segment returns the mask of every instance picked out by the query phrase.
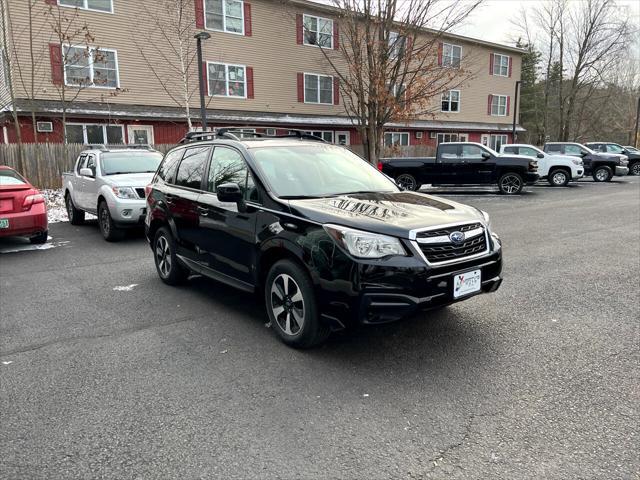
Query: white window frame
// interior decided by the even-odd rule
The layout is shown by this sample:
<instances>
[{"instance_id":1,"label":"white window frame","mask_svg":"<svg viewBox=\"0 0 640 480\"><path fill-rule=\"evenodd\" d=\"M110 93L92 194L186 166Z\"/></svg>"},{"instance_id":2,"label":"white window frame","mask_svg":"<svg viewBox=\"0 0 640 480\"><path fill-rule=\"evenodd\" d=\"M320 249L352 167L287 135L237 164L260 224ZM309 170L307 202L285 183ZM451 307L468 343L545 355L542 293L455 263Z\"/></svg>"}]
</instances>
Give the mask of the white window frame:
<instances>
[{"instance_id":1,"label":"white window frame","mask_svg":"<svg viewBox=\"0 0 640 480\"><path fill-rule=\"evenodd\" d=\"M461 134L460 134L453 132L438 132L436 138L436 145L441 144L439 143L457 142L462 141L464 140L460 140Z\"/></svg>"},{"instance_id":2,"label":"white window frame","mask_svg":"<svg viewBox=\"0 0 640 480\"><path fill-rule=\"evenodd\" d=\"M498 151L500 147L496 148L496 144L499 136L501 141L502 139L501 145L507 145L508 139L508 135L504 134L490 134L489 143L489 147L493 149L494 150Z\"/></svg>"},{"instance_id":3,"label":"white window frame","mask_svg":"<svg viewBox=\"0 0 640 480\"><path fill-rule=\"evenodd\" d=\"M317 48L334 49L334 20L330 18L317 16L318 15L303 14L303 21L302 25L303 31L303 45L315 47ZM331 25L330 42L330 46L325 46L323 47L319 45L319 20L329 21ZM318 31L316 31L316 43L308 43L306 40L306 24L305 20L308 18L315 18L318 26Z\"/></svg>"},{"instance_id":4,"label":"white window frame","mask_svg":"<svg viewBox=\"0 0 640 480\"><path fill-rule=\"evenodd\" d=\"M406 146L410 146L410 136L409 132L384 132L383 143L385 147L401 146L402 147ZM393 139L397 137L401 139L406 137L406 145L402 143L402 140L396 144ZM390 145L387 145L386 139L389 134L391 136L391 140Z\"/></svg>"},{"instance_id":5,"label":"white window frame","mask_svg":"<svg viewBox=\"0 0 640 480\"><path fill-rule=\"evenodd\" d=\"M396 59L400 57L404 54L406 46L406 37L398 32L390 31L388 41L389 51L389 55L391 59Z\"/></svg>"},{"instance_id":6,"label":"white window frame","mask_svg":"<svg viewBox=\"0 0 640 480\"><path fill-rule=\"evenodd\" d=\"M66 86L73 88L94 88L110 90L115 90L120 88L119 65L117 49L101 47L66 44L62 46L63 66L64 82ZM68 83L67 78L67 65L65 62L67 55L65 49L74 48L84 50L88 50L89 60L88 66L90 75L90 83L84 84ZM115 62L116 82L117 84L114 88L113 86L99 85L94 84L94 57L93 52L96 51L105 51L114 53Z\"/></svg>"},{"instance_id":7,"label":"white window frame","mask_svg":"<svg viewBox=\"0 0 640 480\"><path fill-rule=\"evenodd\" d=\"M213 97L223 98L240 99L247 99L247 69L246 65L236 64L230 64L219 62L212 62L206 61L207 69L207 95ZM225 95L216 94L212 94L210 86L211 80L209 70L209 65L225 65ZM239 67L244 69L244 96L233 95L229 95L229 67Z\"/></svg>"},{"instance_id":8,"label":"white window frame","mask_svg":"<svg viewBox=\"0 0 640 480\"><path fill-rule=\"evenodd\" d=\"M317 74L313 73L309 73L305 72L303 75L304 104L325 105L333 105L335 100L334 95L334 77L330 75ZM317 77L317 93L318 91L317 100L319 101L308 101L306 94L306 80L307 76L313 76ZM331 102L329 103L321 102L320 87L320 77L331 78Z\"/></svg>"},{"instance_id":9,"label":"white window frame","mask_svg":"<svg viewBox=\"0 0 640 480\"><path fill-rule=\"evenodd\" d=\"M441 112L446 113L460 113L461 109L461 94L460 90L448 90L447 92L443 92L442 94L441 101ZM451 93L453 92L457 92L458 97L457 104L458 102L458 107L456 111L451 110ZM442 104L445 100L445 94L448 94L449 97L447 101L449 108L449 110L443 110L442 108Z\"/></svg>"},{"instance_id":10,"label":"white window frame","mask_svg":"<svg viewBox=\"0 0 640 480\"><path fill-rule=\"evenodd\" d=\"M113 0L110 0L110 10L102 10L88 7L88 0L83 0L83 6L67 5L62 4L59 0L57 1L58 5L62 7L69 8L77 8L77 9L90 11L102 13L106 13L113 14L114 12L113 4Z\"/></svg>"},{"instance_id":11,"label":"white window frame","mask_svg":"<svg viewBox=\"0 0 640 480\"><path fill-rule=\"evenodd\" d=\"M492 94L491 109L491 116L507 116L507 109L508 95L500 95ZM504 112L502 115L500 112L502 106L500 102L501 99L504 99ZM496 113L494 113L494 100L498 98L496 105Z\"/></svg>"},{"instance_id":12,"label":"white window frame","mask_svg":"<svg viewBox=\"0 0 640 480\"><path fill-rule=\"evenodd\" d=\"M338 144L336 145L341 145L348 146L351 144L350 140L351 140L349 131L336 131L334 136L335 140L334 143ZM338 142L338 138L340 135L344 135L347 143L341 144Z\"/></svg>"},{"instance_id":13,"label":"white window frame","mask_svg":"<svg viewBox=\"0 0 640 480\"><path fill-rule=\"evenodd\" d=\"M251 129L247 128L242 129L243 128L231 131L231 133L236 134L240 139L249 138L256 138L255 135L249 135L257 132L255 128ZM245 138L245 134L250 134L247 136Z\"/></svg>"},{"instance_id":14,"label":"white window frame","mask_svg":"<svg viewBox=\"0 0 640 480\"><path fill-rule=\"evenodd\" d=\"M460 68L462 61L462 46L448 43L443 43L442 60L442 66L452 68ZM459 65L452 65L454 57L453 53L455 48L460 49L459 61ZM451 54L448 56L445 55L445 47L449 45ZM448 63L446 62L449 58Z\"/></svg>"},{"instance_id":15,"label":"white window frame","mask_svg":"<svg viewBox=\"0 0 640 480\"><path fill-rule=\"evenodd\" d=\"M199 0L202 1L203 9L204 21L205 29L207 30L226 33L244 36L245 34L244 0L238 0L241 4L241 24L242 28L241 32L238 32L227 30L227 0L222 0L223 10L223 29L218 29L211 27L207 26L207 17L206 0Z\"/></svg>"},{"instance_id":16,"label":"white window frame","mask_svg":"<svg viewBox=\"0 0 640 480\"><path fill-rule=\"evenodd\" d=\"M134 136L133 131L137 129L144 129L149 133L148 137L149 141L148 144L153 145L154 143L154 129L153 125L143 124L131 124L127 126L127 136L128 144L134 144L133 141Z\"/></svg>"},{"instance_id":17,"label":"white window frame","mask_svg":"<svg viewBox=\"0 0 640 480\"><path fill-rule=\"evenodd\" d=\"M107 131L106 127L120 127L122 135L122 141L125 142L125 134L123 125L115 124L93 123L67 122L66 121L65 130L67 126L78 125L83 127L83 144L89 144L87 136L87 126L98 126L102 127L103 133L103 139L107 141L103 142L108 145ZM66 130L64 133L66 139Z\"/></svg>"},{"instance_id":18,"label":"white window frame","mask_svg":"<svg viewBox=\"0 0 640 480\"><path fill-rule=\"evenodd\" d=\"M509 68L510 56L496 53L494 53L494 59L492 69L494 77L495 76L509 77ZM506 72L505 74L500 73L500 68L504 67ZM502 65L502 60L506 58L506 65ZM498 65L498 69L496 69L496 64Z\"/></svg>"}]
</instances>

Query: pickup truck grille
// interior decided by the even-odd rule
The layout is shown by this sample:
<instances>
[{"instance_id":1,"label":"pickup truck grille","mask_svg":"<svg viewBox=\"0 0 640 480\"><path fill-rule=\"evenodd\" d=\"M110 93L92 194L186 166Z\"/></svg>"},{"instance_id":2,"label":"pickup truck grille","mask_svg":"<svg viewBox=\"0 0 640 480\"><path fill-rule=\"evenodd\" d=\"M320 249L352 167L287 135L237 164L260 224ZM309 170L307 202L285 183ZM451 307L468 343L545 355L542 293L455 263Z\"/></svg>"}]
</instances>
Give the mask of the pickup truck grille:
<instances>
[{"instance_id":1,"label":"pickup truck grille","mask_svg":"<svg viewBox=\"0 0 640 480\"><path fill-rule=\"evenodd\" d=\"M455 260L462 260L467 257L485 252L488 248L486 236L486 231L483 225L479 223L470 224L423 232L419 232L416 237L418 245L428 262L433 263L445 262ZM477 233L460 243L454 243L449 239L449 235L453 232L472 233L481 229L481 233ZM441 237L436 242L436 237Z\"/></svg>"},{"instance_id":2,"label":"pickup truck grille","mask_svg":"<svg viewBox=\"0 0 640 480\"><path fill-rule=\"evenodd\" d=\"M137 194L140 198L144 199L145 197L145 189L143 188L135 188Z\"/></svg>"}]
</instances>

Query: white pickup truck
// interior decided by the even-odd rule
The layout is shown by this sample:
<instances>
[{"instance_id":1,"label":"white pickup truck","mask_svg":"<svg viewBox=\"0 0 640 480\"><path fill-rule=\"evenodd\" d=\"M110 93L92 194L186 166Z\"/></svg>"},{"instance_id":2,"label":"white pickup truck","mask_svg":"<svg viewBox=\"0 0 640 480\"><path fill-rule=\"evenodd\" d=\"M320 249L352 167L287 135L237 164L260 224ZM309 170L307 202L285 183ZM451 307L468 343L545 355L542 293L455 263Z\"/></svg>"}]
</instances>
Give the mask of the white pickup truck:
<instances>
[{"instance_id":1,"label":"white pickup truck","mask_svg":"<svg viewBox=\"0 0 640 480\"><path fill-rule=\"evenodd\" d=\"M84 222L85 212L97 215L100 230L106 241L114 241L122 238L125 228L143 224L146 210L145 188L151 181L162 159L162 154L146 146L142 146L138 148L123 146L111 148L102 145L92 146L80 153L73 170L62 174L65 203L70 223L76 226Z\"/></svg>"},{"instance_id":2,"label":"white pickup truck","mask_svg":"<svg viewBox=\"0 0 640 480\"><path fill-rule=\"evenodd\" d=\"M585 170L582 160L578 158L566 155L555 155L547 153L532 145L524 144L507 144L501 146L499 153L523 155L536 158L538 163L538 173L541 179L546 179L551 186L566 186L569 182L583 177Z\"/></svg>"}]
</instances>

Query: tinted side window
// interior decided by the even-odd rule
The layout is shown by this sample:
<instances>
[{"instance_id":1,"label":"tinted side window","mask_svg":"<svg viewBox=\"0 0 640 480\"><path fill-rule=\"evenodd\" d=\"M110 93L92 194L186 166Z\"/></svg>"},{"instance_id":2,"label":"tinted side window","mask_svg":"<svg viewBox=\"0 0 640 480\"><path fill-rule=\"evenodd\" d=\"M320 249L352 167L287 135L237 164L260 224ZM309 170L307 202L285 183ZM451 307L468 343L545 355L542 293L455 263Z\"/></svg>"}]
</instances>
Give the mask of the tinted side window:
<instances>
[{"instance_id":1,"label":"tinted side window","mask_svg":"<svg viewBox=\"0 0 640 480\"><path fill-rule=\"evenodd\" d=\"M610 153L614 153L621 154L623 150L620 146L611 144L607 144L609 145L606 145L606 149L604 148L600 149L603 151L609 152Z\"/></svg>"},{"instance_id":2,"label":"tinted side window","mask_svg":"<svg viewBox=\"0 0 640 480\"><path fill-rule=\"evenodd\" d=\"M184 156L178 168L175 183L176 185L196 189L200 189L202 180L210 150L210 147L197 147L186 149Z\"/></svg>"},{"instance_id":3,"label":"tinted side window","mask_svg":"<svg viewBox=\"0 0 640 480\"><path fill-rule=\"evenodd\" d=\"M458 156L458 145L442 145L442 144L438 146L440 156L440 160L445 162L453 160L457 160Z\"/></svg>"},{"instance_id":4,"label":"tinted side window","mask_svg":"<svg viewBox=\"0 0 640 480\"><path fill-rule=\"evenodd\" d=\"M168 183L172 183L173 181L178 164L184 152L184 149L178 149L170 152L166 155L158 170L157 176L163 180Z\"/></svg>"},{"instance_id":5,"label":"tinted side window","mask_svg":"<svg viewBox=\"0 0 640 480\"><path fill-rule=\"evenodd\" d=\"M580 156L581 154L581 150L579 146L575 145L565 145L565 154L569 155Z\"/></svg>"},{"instance_id":6,"label":"tinted side window","mask_svg":"<svg viewBox=\"0 0 640 480\"><path fill-rule=\"evenodd\" d=\"M247 167L241 154L234 149L222 147L215 147L209 171L207 186L207 190L215 193L219 185L226 183L237 183L245 194L246 189L246 182L248 171Z\"/></svg>"},{"instance_id":7,"label":"tinted side window","mask_svg":"<svg viewBox=\"0 0 640 480\"><path fill-rule=\"evenodd\" d=\"M478 146L474 145L462 145L462 158L467 159L477 159L482 157L483 150Z\"/></svg>"},{"instance_id":8,"label":"tinted side window","mask_svg":"<svg viewBox=\"0 0 640 480\"><path fill-rule=\"evenodd\" d=\"M508 146L503 148L503 152L505 153L518 154L518 147L508 147Z\"/></svg>"},{"instance_id":9,"label":"tinted side window","mask_svg":"<svg viewBox=\"0 0 640 480\"><path fill-rule=\"evenodd\" d=\"M561 152L561 145L556 144L552 144L550 145L546 145L545 150L545 151L550 152Z\"/></svg>"}]
</instances>

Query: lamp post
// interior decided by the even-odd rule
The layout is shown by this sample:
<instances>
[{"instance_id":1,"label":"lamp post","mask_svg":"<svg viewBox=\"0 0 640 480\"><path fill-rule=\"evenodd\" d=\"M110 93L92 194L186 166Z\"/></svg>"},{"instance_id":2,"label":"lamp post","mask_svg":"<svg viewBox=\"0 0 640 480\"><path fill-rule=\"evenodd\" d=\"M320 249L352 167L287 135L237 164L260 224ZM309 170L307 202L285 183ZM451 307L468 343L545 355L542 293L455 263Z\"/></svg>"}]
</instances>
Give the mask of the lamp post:
<instances>
[{"instance_id":1,"label":"lamp post","mask_svg":"<svg viewBox=\"0 0 640 480\"><path fill-rule=\"evenodd\" d=\"M513 113L512 137L512 142L515 143L516 141L516 123L518 103L518 97L519 87L522 81L518 80L517 80L515 84L514 106Z\"/></svg>"},{"instance_id":2,"label":"lamp post","mask_svg":"<svg viewBox=\"0 0 640 480\"><path fill-rule=\"evenodd\" d=\"M200 105L202 130L203 132L207 131L205 97L205 91L202 52L202 40L207 40L212 36L207 32L200 32L193 36L197 41L197 57L198 61L199 83Z\"/></svg>"}]
</instances>

